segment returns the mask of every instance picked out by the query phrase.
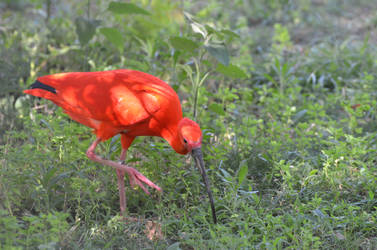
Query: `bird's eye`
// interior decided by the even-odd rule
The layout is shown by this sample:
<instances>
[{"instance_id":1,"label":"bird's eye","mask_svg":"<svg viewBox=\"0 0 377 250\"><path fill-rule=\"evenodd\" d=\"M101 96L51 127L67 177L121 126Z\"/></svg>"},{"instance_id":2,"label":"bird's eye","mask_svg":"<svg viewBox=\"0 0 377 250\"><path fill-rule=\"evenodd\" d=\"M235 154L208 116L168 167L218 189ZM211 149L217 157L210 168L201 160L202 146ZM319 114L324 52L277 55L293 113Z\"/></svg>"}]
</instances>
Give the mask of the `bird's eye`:
<instances>
[{"instance_id":1,"label":"bird's eye","mask_svg":"<svg viewBox=\"0 0 377 250\"><path fill-rule=\"evenodd\" d=\"M184 143L187 143L187 140L185 138L183 139Z\"/></svg>"}]
</instances>

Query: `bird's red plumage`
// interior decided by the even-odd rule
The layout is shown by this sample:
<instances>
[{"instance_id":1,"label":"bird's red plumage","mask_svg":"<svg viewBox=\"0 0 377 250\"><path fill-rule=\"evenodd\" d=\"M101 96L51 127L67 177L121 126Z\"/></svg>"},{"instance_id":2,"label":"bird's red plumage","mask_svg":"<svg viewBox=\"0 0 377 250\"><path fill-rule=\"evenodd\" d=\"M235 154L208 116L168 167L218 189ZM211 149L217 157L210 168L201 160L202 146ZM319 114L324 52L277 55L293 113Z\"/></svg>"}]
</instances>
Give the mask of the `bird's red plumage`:
<instances>
[{"instance_id":1,"label":"bird's red plumage","mask_svg":"<svg viewBox=\"0 0 377 250\"><path fill-rule=\"evenodd\" d=\"M36 80L42 83L52 87L56 90L56 94L39 88L25 90L25 93L32 95L49 99L59 106L74 120L94 129L95 134L104 141L118 133L122 133L122 146L127 149L135 136L160 136L166 139L176 151L183 154L187 153L182 143L175 139L178 124L182 118L182 112L179 98L173 89L165 82L149 74L132 70L113 70L100 72L80 72L62 73L40 77Z\"/></svg>"}]
</instances>

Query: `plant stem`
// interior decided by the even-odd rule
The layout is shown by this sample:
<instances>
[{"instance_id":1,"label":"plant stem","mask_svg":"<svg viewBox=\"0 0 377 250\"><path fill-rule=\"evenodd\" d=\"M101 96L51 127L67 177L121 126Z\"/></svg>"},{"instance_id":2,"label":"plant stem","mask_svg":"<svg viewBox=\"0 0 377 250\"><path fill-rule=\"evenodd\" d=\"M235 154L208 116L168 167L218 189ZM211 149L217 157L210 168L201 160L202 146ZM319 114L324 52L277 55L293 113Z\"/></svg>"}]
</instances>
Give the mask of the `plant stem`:
<instances>
[{"instance_id":1,"label":"plant stem","mask_svg":"<svg viewBox=\"0 0 377 250\"><path fill-rule=\"evenodd\" d=\"M200 81L200 72L198 60L194 59L196 70L196 75L195 79L193 83L194 85L194 99L193 116L194 120L196 120L197 112L197 108L198 96Z\"/></svg>"},{"instance_id":2,"label":"plant stem","mask_svg":"<svg viewBox=\"0 0 377 250\"><path fill-rule=\"evenodd\" d=\"M194 120L196 120L197 112L197 104L198 96L199 88L198 84L195 84L194 89L194 100L193 115Z\"/></svg>"},{"instance_id":3,"label":"plant stem","mask_svg":"<svg viewBox=\"0 0 377 250\"><path fill-rule=\"evenodd\" d=\"M89 48L87 43L85 46L85 56L84 69L85 71L89 71L88 59L89 55ZM88 0L87 5L87 19L89 22L90 18L90 0Z\"/></svg>"}]
</instances>

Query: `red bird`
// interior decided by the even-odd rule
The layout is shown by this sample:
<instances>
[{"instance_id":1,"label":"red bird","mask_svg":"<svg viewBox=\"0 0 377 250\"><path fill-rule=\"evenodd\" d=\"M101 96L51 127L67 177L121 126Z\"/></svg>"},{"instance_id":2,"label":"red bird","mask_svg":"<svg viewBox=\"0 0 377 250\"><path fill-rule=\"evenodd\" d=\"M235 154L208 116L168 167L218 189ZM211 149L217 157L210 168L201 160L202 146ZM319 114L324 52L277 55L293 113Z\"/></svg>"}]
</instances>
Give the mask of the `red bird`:
<instances>
[{"instance_id":1,"label":"red bird","mask_svg":"<svg viewBox=\"0 0 377 250\"><path fill-rule=\"evenodd\" d=\"M116 170L119 190L121 212L124 216L126 204L124 185L124 176L127 172L132 187L138 185L148 194L148 190L143 183L161 192L161 188L156 185L135 169L124 164L102 158L95 153L95 149L99 143L119 134L121 135L121 141L122 149L120 157L121 162L125 161L127 151L136 136L158 136L164 138L178 154L184 154L191 153L202 175L210 201L214 223L217 221L213 200L204 166L201 149L202 133L198 124L187 118L183 118L180 102L176 93L167 83L149 74L132 70L113 70L98 72L81 72L61 73L39 77L25 93L50 100L60 107L74 120L86 126L93 128L97 138L88 149L86 153L89 159L110 166Z\"/></svg>"}]
</instances>

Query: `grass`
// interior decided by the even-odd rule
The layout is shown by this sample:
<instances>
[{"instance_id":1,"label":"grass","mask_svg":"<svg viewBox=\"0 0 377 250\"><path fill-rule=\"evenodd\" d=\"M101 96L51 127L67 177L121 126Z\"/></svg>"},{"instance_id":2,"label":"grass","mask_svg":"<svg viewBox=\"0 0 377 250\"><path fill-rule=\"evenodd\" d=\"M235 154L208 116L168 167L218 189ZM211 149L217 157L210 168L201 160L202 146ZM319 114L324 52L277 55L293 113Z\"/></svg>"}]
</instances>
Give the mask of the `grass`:
<instances>
[{"instance_id":1,"label":"grass","mask_svg":"<svg viewBox=\"0 0 377 250\"><path fill-rule=\"evenodd\" d=\"M147 4L135 3L151 15L121 14L110 11L106 1L89 1L89 5L72 1L61 3L38 1L31 3L21 0L1 3L2 21L8 25L0 31L1 55L0 85L4 91L0 95L0 249L42 248L87 249L94 248L135 249L374 249L377 244L376 91L376 7L370 1L286 1L270 0L262 3L242 1L234 3L211 1L206 5L199 1L183 2L153 1ZM164 189L163 195L146 196L140 189L132 190L126 181L127 205L129 215L140 219L125 223L119 215L118 195L115 171L88 160L84 152L94 139L90 129L72 121L57 107L46 101L22 96L21 90L41 75L63 71L107 70L117 68L133 68L153 74L168 82L179 94L185 116L193 117L193 112L204 133L204 156L215 199L219 223L212 224L209 206L200 175L189 157L177 155L163 140L156 138L138 138L128 152L128 162ZM102 144L99 151L105 158L117 159L120 152L119 136ZM75 19L78 15L88 20L85 25L101 24L93 34L76 34ZM100 30L104 27L109 28L111 34L106 36ZM153 231L157 232L153 240L147 238ZM79 36L89 36L86 44Z\"/></svg>"}]
</instances>

